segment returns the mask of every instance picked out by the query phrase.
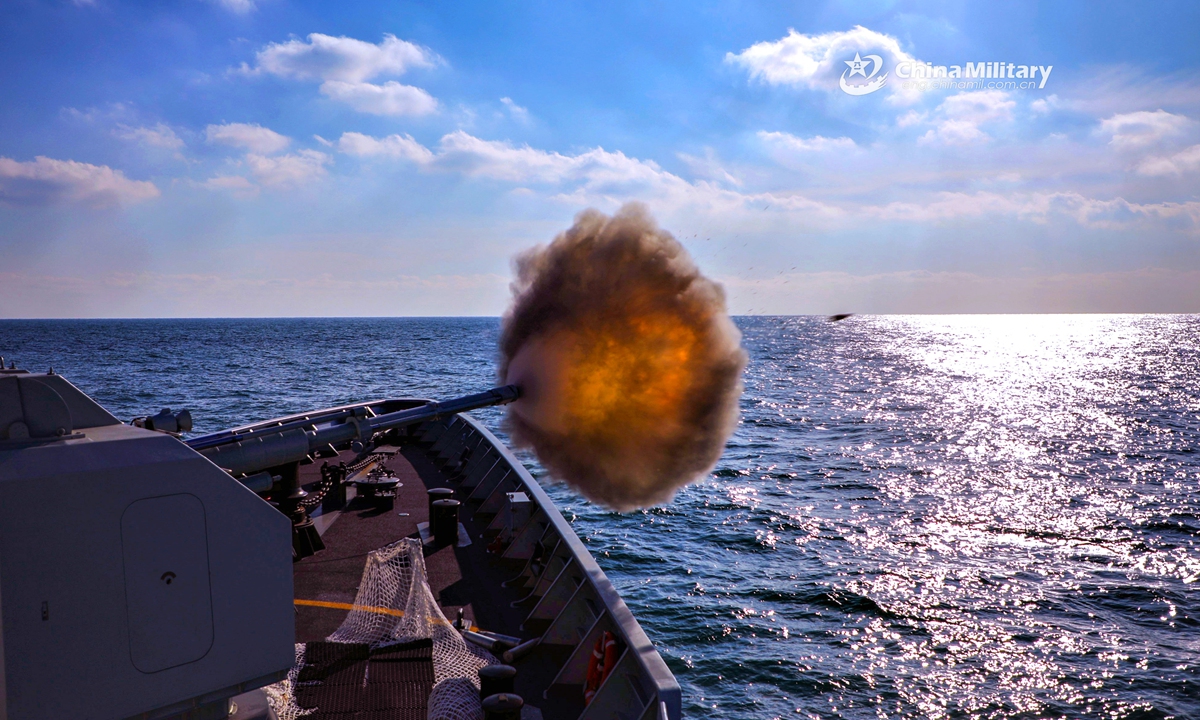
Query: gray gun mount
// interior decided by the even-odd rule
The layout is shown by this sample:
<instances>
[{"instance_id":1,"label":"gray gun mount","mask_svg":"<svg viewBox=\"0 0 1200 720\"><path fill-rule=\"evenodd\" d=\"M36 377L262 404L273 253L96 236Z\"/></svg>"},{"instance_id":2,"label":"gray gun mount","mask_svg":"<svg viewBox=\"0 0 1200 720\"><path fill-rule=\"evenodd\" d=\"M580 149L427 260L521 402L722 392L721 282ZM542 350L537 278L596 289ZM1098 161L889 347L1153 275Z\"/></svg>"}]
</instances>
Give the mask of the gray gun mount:
<instances>
[{"instance_id":1,"label":"gray gun mount","mask_svg":"<svg viewBox=\"0 0 1200 720\"><path fill-rule=\"evenodd\" d=\"M379 434L479 408L511 402L521 395L518 387L510 385L446 401L434 402L411 399L386 400L314 411L263 422L193 439L187 445L258 492L268 492L280 512L292 519L294 557L301 559L322 550L324 545L305 505L309 494L299 486L299 466L318 457L328 457L348 448L360 453L366 450Z\"/></svg>"},{"instance_id":2,"label":"gray gun mount","mask_svg":"<svg viewBox=\"0 0 1200 720\"><path fill-rule=\"evenodd\" d=\"M267 425L225 431L192 439L186 443L217 465L237 476L246 476L265 470L300 462L321 451L351 444L360 450L369 445L376 434L480 408L509 403L520 397L520 388L514 385L506 385L483 392L440 402L432 402L384 414L375 414L369 405L358 405L310 414L294 419L289 418Z\"/></svg>"},{"instance_id":3,"label":"gray gun mount","mask_svg":"<svg viewBox=\"0 0 1200 720\"><path fill-rule=\"evenodd\" d=\"M171 434L125 425L60 375L29 373L12 368L0 372L0 634L0 717L8 720L226 717L231 697L285 678L294 661L294 614L289 519Z\"/></svg>"}]
</instances>

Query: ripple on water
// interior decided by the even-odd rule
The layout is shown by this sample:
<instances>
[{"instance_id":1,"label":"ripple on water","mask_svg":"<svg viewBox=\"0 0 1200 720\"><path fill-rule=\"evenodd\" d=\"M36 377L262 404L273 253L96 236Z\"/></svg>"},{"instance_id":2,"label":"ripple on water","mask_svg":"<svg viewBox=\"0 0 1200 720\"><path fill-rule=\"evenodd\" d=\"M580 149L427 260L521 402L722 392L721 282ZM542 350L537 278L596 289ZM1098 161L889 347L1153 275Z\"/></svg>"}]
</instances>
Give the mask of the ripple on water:
<instances>
[{"instance_id":1,"label":"ripple on water","mask_svg":"<svg viewBox=\"0 0 1200 720\"><path fill-rule=\"evenodd\" d=\"M1028 718L1092 716L1117 719L1200 718L1200 550L1200 454L1200 318L1189 316L1019 316L857 317L834 324L815 317L739 319L751 357L740 425L716 471L665 507L620 516L595 507L559 485L547 489L625 597L683 686L687 714L731 718ZM0 321L0 353L34 370L52 365L124 419L166 406L192 408L198 433L323 406L397 395L445 397L491 385L498 323L495 319L295 319L291 320ZM476 413L503 436L500 410ZM539 479L545 474L531 456L520 454Z\"/></svg>"}]
</instances>

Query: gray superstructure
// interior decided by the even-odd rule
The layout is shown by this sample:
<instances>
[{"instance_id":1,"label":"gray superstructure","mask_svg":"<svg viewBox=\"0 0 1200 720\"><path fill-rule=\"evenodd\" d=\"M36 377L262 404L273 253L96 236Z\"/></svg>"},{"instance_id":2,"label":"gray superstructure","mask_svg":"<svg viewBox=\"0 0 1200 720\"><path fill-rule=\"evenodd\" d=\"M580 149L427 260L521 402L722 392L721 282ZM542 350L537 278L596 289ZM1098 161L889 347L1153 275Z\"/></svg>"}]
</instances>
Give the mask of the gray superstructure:
<instances>
[{"instance_id":1,"label":"gray superstructure","mask_svg":"<svg viewBox=\"0 0 1200 720\"><path fill-rule=\"evenodd\" d=\"M508 386L440 403L408 398L362 403L279 418L182 442L178 433L190 427L190 415L165 411L126 426L59 375L0 371L0 720L83 719L267 720L275 716L262 692L242 694L290 678L270 689L272 707L301 711L315 720L357 718L442 720L460 701L445 703L442 657L428 645L397 648L340 639L334 630L353 613L404 617L406 605L386 596L360 601L363 559L381 547L413 542L426 563L421 579L445 616L463 619L459 641L482 642L515 668L505 669L529 709L547 720L679 720L680 687L617 592L534 478L494 435L462 412L519 398L519 388ZM473 702L488 704L481 668ZM454 509L448 526L431 513L439 505ZM592 658L604 647L603 673Z\"/></svg>"},{"instance_id":2,"label":"gray superstructure","mask_svg":"<svg viewBox=\"0 0 1200 720\"><path fill-rule=\"evenodd\" d=\"M240 483L171 435L123 424L60 376L7 371L0 376L0 611L4 622L0 638L0 720L154 718L223 705L230 696L280 680L294 662L291 522Z\"/></svg>"}]
</instances>

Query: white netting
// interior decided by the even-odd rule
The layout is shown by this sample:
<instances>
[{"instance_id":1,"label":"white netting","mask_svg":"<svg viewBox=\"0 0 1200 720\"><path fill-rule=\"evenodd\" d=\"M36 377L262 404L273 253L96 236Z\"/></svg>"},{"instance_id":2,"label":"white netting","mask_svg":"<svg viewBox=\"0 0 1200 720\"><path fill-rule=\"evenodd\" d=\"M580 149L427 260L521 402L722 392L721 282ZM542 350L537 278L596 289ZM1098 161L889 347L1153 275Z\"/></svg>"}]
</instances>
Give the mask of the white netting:
<instances>
[{"instance_id":1,"label":"white netting","mask_svg":"<svg viewBox=\"0 0 1200 720\"><path fill-rule=\"evenodd\" d=\"M304 664L305 644L295 644L295 661L286 678L278 683L262 688L272 709L280 720L296 720L315 711L301 708L296 701L294 691L299 670Z\"/></svg>"},{"instance_id":2,"label":"white netting","mask_svg":"<svg viewBox=\"0 0 1200 720\"><path fill-rule=\"evenodd\" d=\"M427 720L482 720L483 715L478 686L468 678L460 677L450 677L440 681L433 687L428 700Z\"/></svg>"},{"instance_id":3,"label":"white netting","mask_svg":"<svg viewBox=\"0 0 1200 720\"><path fill-rule=\"evenodd\" d=\"M411 538L406 538L372 552L368 556L354 605L341 625L327 640L332 642L369 644L372 650L389 645L431 638L435 685L428 701L428 720L481 720L482 712L479 697L478 668L499 662L489 652L464 640L442 613L428 584L421 541ZM297 664L287 679L267 689L273 707L281 720L295 720L310 712L297 707L292 691L296 673L303 660L303 645L297 645Z\"/></svg>"}]
</instances>

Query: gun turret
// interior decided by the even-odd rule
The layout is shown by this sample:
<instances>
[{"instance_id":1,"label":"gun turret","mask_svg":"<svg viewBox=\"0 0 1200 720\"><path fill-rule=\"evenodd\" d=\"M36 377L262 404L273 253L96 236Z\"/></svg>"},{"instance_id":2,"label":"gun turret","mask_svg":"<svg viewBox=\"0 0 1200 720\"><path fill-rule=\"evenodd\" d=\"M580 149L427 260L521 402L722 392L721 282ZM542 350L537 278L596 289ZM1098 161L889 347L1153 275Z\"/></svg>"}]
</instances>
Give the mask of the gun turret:
<instances>
[{"instance_id":1,"label":"gun turret","mask_svg":"<svg viewBox=\"0 0 1200 720\"><path fill-rule=\"evenodd\" d=\"M301 417L243 429L225 431L192 439L186 443L216 464L237 476L249 475L264 470L298 462L326 448L358 443L360 449L369 445L376 434L480 408L508 403L520 398L520 387L513 385L506 385L483 392L440 402L430 402L413 407L377 415L369 405L359 405L319 412Z\"/></svg>"},{"instance_id":2,"label":"gun turret","mask_svg":"<svg viewBox=\"0 0 1200 720\"><path fill-rule=\"evenodd\" d=\"M3 620L0 636L0 719L225 717L231 697L285 678L296 657L289 520L170 434L124 424L60 375L23 372L14 368L0 373L0 578ZM170 416L177 430L180 417Z\"/></svg>"}]
</instances>

